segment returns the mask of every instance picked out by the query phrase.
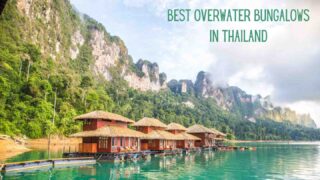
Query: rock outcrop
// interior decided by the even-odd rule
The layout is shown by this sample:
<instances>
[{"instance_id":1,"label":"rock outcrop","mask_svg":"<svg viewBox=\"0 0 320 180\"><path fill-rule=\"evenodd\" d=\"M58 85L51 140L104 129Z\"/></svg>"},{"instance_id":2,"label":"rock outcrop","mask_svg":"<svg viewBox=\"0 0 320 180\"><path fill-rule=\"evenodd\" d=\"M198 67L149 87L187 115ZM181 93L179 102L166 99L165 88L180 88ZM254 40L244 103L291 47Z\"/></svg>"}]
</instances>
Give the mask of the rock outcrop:
<instances>
[{"instance_id":1,"label":"rock outcrop","mask_svg":"<svg viewBox=\"0 0 320 180\"><path fill-rule=\"evenodd\" d=\"M72 36L71 39L71 45L70 52L70 56L72 60L76 59L79 53L80 49L80 48L84 43L85 39L84 38L80 32L80 30L76 30Z\"/></svg>"},{"instance_id":2,"label":"rock outcrop","mask_svg":"<svg viewBox=\"0 0 320 180\"><path fill-rule=\"evenodd\" d=\"M166 84L166 75L163 73L159 73L159 68L157 64L155 63L150 63L149 61L143 60L140 59L135 65L137 69L138 72L134 73L135 72L128 72L128 73L124 75L124 79L128 82L129 86L142 91L146 91L149 90L154 91L158 91L167 87Z\"/></svg>"},{"instance_id":3,"label":"rock outcrop","mask_svg":"<svg viewBox=\"0 0 320 180\"><path fill-rule=\"evenodd\" d=\"M194 85L192 81L190 80L179 80L181 81L174 80L170 80L172 81L168 82L168 86L170 89L172 91L176 93L183 93L194 94Z\"/></svg>"}]
</instances>

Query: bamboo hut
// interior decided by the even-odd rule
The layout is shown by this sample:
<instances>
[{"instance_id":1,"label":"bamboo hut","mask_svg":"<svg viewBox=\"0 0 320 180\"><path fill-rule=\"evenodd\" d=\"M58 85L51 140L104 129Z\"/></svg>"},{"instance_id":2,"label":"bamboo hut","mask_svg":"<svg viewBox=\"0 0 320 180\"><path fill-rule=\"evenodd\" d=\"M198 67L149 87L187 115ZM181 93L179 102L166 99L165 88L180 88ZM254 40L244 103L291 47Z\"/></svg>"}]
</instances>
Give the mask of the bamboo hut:
<instances>
[{"instance_id":1,"label":"bamboo hut","mask_svg":"<svg viewBox=\"0 0 320 180\"><path fill-rule=\"evenodd\" d=\"M134 121L120 115L108 112L100 111L94 111L92 112L75 117L75 120L83 121L83 131L78 133L72 134L71 137L82 138L82 142L79 146L79 152L84 153L89 153L106 152L110 153L117 152L136 152L140 151L140 138L145 135L143 133L127 128L128 124L134 123Z\"/></svg>"},{"instance_id":2,"label":"bamboo hut","mask_svg":"<svg viewBox=\"0 0 320 180\"><path fill-rule=\"evenodd\" d=\"M223 145L223 142L226 136L227 135L223 133L215 129L216 128L211 128L211 129L215 134L215 142L217 146L219 146Z\"/></svg>"},{"instance_id":3,"label":"bamboo hut","mask_svg":"<svg viewBox=\"0 0 320 180\"><path fill-rule=\"evenodd\" d=\"M168 127L158 119L144 117L140 120L136 122L133 126L136 127L136 130L145 133L145 136L141 138L141 150L152 150L156 151L167 150L172 150L176 149L176 142L175 142L178 138L173 134L164 130Z\"/></svg>"},{"instance_id":4,"label":"bamboo hut","mask_svg":"<svg viewBox=\"0 0 320 180\"><path fill-rule=\"evenodd\" d=\"M195 144L196 147L211 147L215 146L215 133L210 129L198 124L195 124L187 129L187 133L191 134L201 139L196 141Z\"/></svg>"},{"instance_id":5,"label":"bamboo hut","mask_svg":"<svg viewBox=\"0 0 320 180\"><path fill-rule=\"evenodd\" d=\"M187 149L194 148L195 146L195 141L200 140L202 140L201 139L193 135L187 133L187 128L186 128L180 124L174 123L169 123L166 130L177 136L180 139L176 141L176 147L179 148Z\"/></svg>"}]
</instances>

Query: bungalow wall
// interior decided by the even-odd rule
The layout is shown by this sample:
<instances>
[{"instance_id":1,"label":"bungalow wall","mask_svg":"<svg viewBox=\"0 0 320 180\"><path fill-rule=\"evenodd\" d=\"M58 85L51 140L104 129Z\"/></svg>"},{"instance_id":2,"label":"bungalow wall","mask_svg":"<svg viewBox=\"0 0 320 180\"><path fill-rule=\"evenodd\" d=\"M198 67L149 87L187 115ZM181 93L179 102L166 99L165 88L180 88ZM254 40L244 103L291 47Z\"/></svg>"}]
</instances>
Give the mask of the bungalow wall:
<instances>
[{"instance_id":1,"label":"bungalow wall","mask_svg":"<svg viewBox=\"0 0 320 180\"><path fill-rule=\"evenodd\" d=\"M179 148L185 148L185 140L177 140L176 143L176 147Z\"/></svg>"},{"instance_id":2,"label":"bungalow wall","mask_svg":"<svg viewBox=\"0 0 320 180\"><path fill-rule=\"evenodd\" d=\"M148 148L151 150L163 150L163 140L148 140Z\"/></svg>"},{"instance_id":3,"label":"bungalow wall","mask_svg":"<svg viewBox=\"0 0 320 180\"><path fill-rule=\"evenodd\" d=\"M163 130L166 128L158 127L150 127L142 126L140 127L139 125L137 128L136 126L136 130L147 134L153 131L154 130Z\"/></svg>"},{"instance_id":4,"label":"bungalow wall","mask_svg":"<svg viewBox=\"0 0 320 180\"><path fill-rule=\"evenodd\" d=\"M137 138L129 137L86 137L88 138L83 138L83 143L79 145L81 146L79 148L80 152L88 152L92 153L101 152L123 152L140 151L140 145L139 141L141 141Z\"/></svg>"},{"instance_id":5,"label":"bungalow wall","mask_svg":"<svg viewBox=\"0 0 320 180\"><path fill-rule=\"evenodd\" d=\"M169 150L176 149L176 140L163 140L164 144L164 147L162 147L166 150Z\"/></svg>"},{"instance_id":6,"label":"bungalow wall","mask_svg":"<svg viewBox=\"0 0 320 180\"><path fill-rule=\"evenodd\" d=\"M202 140L199 140L195 141L195 146L198 147L209 147L214 146L214 138L211 138L207 137L211 134L205 133L189 133L191 134L201 139Z\"/></svg>"},{"instance_id":7,"label":"bungalow wall","mask_svg":"<svg viewBox=\"0 0 320 180\"><path fill-rule=\"evenodd\" d=\"M186 149L195 147L195 141L193 140L176 140L176 148L186 148ZM167 130L171 133L175 134L179 134L185 132L184 130Z\"/></svg>"},{"instance_id":8,"label":"bungalow wall","mask_svg":"<svg viewBox=\"0 0 320 180\"><path fill-rule=\"evenodd\" d=\"M141 140L141 150L152 150L156 151L161 150L167 150L176 149L176 142L173 140L162 140L156 139L154 140Z\"/></svg>"},{"instance_id":9,"label":"bungalow wall","mask_svg":"<svg viewBox=\"0 0 320 180\"><path fill-rule=\"evenodd\" d=\"M194 148L195 146L195 140L185 140L184 143L185 143L185 147L183 147L187 149L190 148Z\"/></svg>"},{"instance_id":10,"label":"bungalow wall","mask_svg":"<svg viewBox=\"0 0 320 180\"><path fill-rule=\"evenodd\" d=\"M97 119L94 119L90 120L85 120L83 126L83 131L95 130L102 127L107 125L116 126L127 127L127 123L117 121L113 120L105 120Z\"/></svg>"},{"instance_id":11,"label":"bungalow wall","mask_svg":"<svg viewBox=\"0 0 320 180\"><path fill-rule=\"evenodd\" d=\"M176 147L178 148L182 148L187 149L196 147L195 146L195 140L179 140L177 141L176 142Z\"/></svg>"},{"instance_id":12,"label":"bungalow wall","mask_svg":"<svg viewBox=\"0 0 320 180\"><path fill-rule=\"evenodd\" d=\"M149 140L144 140L146 139L140 141L140 146L142 151L145 150L149 150L148 141Z\"/></svg>"},{"instance_id":13,"label":"bungalow wall","mask_svg":"<svg viewBox=\"0 0 320 180\"><path fill-rule=\"evenodd\" d=\"M169 130L167 131L174 134L178 134L184 132L184 130Z\"/></svg>"}]
</instances>

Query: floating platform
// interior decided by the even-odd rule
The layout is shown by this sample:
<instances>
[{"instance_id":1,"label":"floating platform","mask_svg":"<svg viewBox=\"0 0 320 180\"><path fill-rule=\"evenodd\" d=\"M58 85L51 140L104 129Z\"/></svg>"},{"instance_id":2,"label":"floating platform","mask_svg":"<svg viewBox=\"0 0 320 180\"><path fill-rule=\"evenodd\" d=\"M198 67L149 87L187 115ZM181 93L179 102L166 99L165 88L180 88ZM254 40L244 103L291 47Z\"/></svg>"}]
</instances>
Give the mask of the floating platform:
<instances>
[{"instance_id":1,"label":"floating platform","mask_svg":"<svg viewBox=\"0 0 320 180\"><path fill-rule=\"evenodd\" d=\"M214 150L214 147L202 147L202 151L209 151Z\"/></svg>"},{"instance_id":2,"label":"floating platform","mask_svg":"<svg viewBox=\"0 0 320 180\"><path fill-rule=\"evenodd\" d=\"M65 153L64 152L63 157L70 158L88 157L89 156L94 158L95 160L100 161L120 162L129 160L130 161L136 161L140 159L150 159L151 156L156 157L160 157L170 155L188 154L192 152L211 151L221 151L242 150L254 150L257 148L253 147L249 147L227 146L214 146L212 147L196 147L188 149L184 149L162 150L146 150L138 152L130 152L110 153L106 152L88 153L73 152Z\"/></svg>"},{"instance_id":3,"label":"floating platform","mask_svg":"<svg viewBox=\"0 0 320 180\"><path fill-rule=\"evenodd\" d=\"M143 152L130 152L112 153L101 152L95 153L81 153L77 152L71 153L64 153L62 157L71 158L69 157L78 158L89 156L93 157L95 160L100 161L104 161L119 162L127 160L132 160L134 161L139 159L149 154L150 153L145 152L141 151Z\"/></svg>"},{"instance_id":4,"label":"floating platform","mask_svg":"<svg viewBox=\"0 0 320 180\"><path fill-rule=\"evenodd\" d=\"M111 153L104 152L90 153L81 153L77 152L69 153L64 153L63 156L68 158L73 157L83 157L90 156L94 157L97 161L103 161L120 162L128 160L135 161L141 159L150 159L150 156L162 156L173 155L182 154L184 150L182 149L176 149L172 150L158 150L156 151L148 150L137 152L131 152Z\"/></svg>"},{"instance_id":5,"label":"floating platform","mask_svg":"<svg viewBox=\"0 0 320 180\"><path fill-rule=\"evenodd\" d=\"M201 148L199 147L192 147L194 148L184 149L183 150L184 155L185 154L189 154L193 152L201 152Z\"/></svg>"},{"instance_id":6,"label":"floating platform","mask_svg":"<svg viewBox=\"0 0 320 180\"><path fill-rule=\"evenodd\" d=\"M28 161L20 162L6 163L0 166L1 168L0 170L3 172L24 171L32 169L48 169L53 168L59 166L81 165L86 164L95 164L96 160L92 157L82 157L78 158L63 158L59 159L41 160Z\"/></svg>"},{"instance_id":7,"label":"floating platform","mask_svg":"<svg viewBox=\"0 0 320 180\"><path fill-rule=\"evenodd\" d=\"M238 150L243 151L248 150L255 151L256 149L256 147L240 146L218 146L217 149L219 151L227 151Z\"/></svg>"},{"instance_id":8,"label":"floating platform","mask_svg":"<svg viewBox=\"0 0 320 180\"><path fill-rule=\"evenodd\" d=\"M4 172L19 171L27 170L36 168L39 169L46 168L48 169L53 167L53 163L51 161L47 160L39 160L35 161L27 161L23 162L9 163L4 164L1 170L2 171Z\"/></svg>"},{"instance_id":9,"label":"floating platform","mask_svg":"<svg viewBox=\"0 0 320 180\"><path fill-rule=\"evenodd\" d=\"M55 167L60 166L79 165L84 164L96 164L96 160L92 157L83 157L79 158L62 158L50 160L53 162L53 166Z\"/></svg>"}]
</instances>

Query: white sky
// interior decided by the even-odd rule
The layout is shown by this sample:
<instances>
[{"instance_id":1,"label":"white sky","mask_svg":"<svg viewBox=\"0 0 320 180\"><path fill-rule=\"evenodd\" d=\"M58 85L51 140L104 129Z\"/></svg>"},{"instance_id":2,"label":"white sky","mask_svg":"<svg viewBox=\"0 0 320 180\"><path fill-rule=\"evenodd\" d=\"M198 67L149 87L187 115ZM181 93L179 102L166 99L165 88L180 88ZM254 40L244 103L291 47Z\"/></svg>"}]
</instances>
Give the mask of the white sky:
<instances>
[{"instance_id":1,"label":"white sky","mask_svg":"<svg viewBox=\"0 0 320 180\"><path fill-rule=\"evenodd\" d=\"M174 0L123 0L119 1L105 0L88 1L84 0L71 0L72 4L81 12L85 13L102 23L111 34L119 36L123 39L135 61L140 58L159 63L160 71L166 72L168 79L190 79L195 80L197 73L202 70L211 72L214 82L238 86L249 93L253 94L270 95L276 104L287 106L301 113L310 113L320 126L320 70L320 1L314 0L299 1L295 0L272 1L266 0L255 1L249 0L230 0L226 1L220 0L203 1L197 0L190 1ZM311 20L307 22L285 23L265 23L249 22L227 23L167 23L166 10L169 8L229 8L245 8L249 9L266 8L310 9ZM268 43L209 43L209 29L268 29Z\"/></svg>"}]
</instances>

